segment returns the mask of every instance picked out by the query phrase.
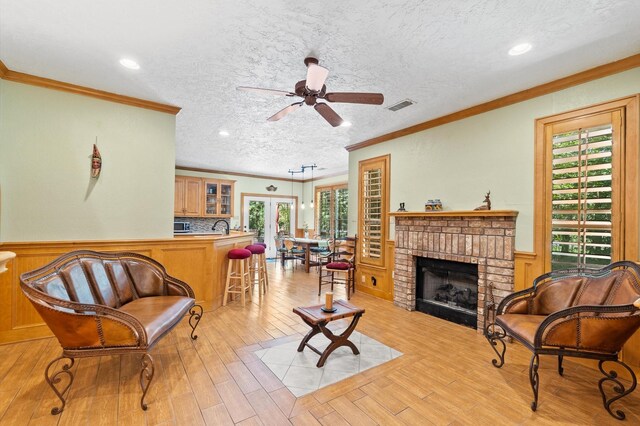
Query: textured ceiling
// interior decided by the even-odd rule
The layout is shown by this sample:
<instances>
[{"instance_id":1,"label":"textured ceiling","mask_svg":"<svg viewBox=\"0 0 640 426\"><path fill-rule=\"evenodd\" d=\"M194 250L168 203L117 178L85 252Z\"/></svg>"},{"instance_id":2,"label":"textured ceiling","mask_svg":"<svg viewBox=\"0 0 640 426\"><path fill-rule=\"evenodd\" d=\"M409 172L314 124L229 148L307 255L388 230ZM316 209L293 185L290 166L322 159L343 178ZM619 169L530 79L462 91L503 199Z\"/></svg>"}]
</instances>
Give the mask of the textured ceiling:
<instances>
[{"instance_id":1,"label":"textured ceiling","mask_svg":"<svg viewBox=\"0 0 640 426\"><path fill-rule=\"evenodd\" d=\"M348 156L346 146L640 52L640 0L490 0L320 1L276 0L264 1L158 0L62 1L0 0L0 59L12 70L183 107L177 118L176 165L286 177L288 169L314 162L322 169L315 176L347 171ZM305 78L304 57L314 53L330 73L326 83L329 91L382 92L386 98L383 106L332 104L337 113L354 125L349 128L332 128L308 105L275 123L265 119L292 102L291 98L262 96L235 90L241 85L292 91L296 82ZM531 53L516 57L507 56L508 48L525 41L534 44ZM408 97L417 102L414 106L394 113L384 108ZM142 65L139 71L126 70L117 63L121 57L131 57ZM231 136L219 137L218 130L227 130Z\"/></svg>"}]
</instances>

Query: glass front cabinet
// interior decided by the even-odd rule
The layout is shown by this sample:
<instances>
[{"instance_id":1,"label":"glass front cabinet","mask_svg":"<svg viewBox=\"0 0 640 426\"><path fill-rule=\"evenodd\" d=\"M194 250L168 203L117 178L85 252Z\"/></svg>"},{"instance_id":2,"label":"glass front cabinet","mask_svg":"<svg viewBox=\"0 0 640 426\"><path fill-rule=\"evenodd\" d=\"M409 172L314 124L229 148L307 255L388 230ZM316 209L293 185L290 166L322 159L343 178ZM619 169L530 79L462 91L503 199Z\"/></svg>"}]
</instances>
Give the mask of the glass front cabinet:
<instances>
[{"instance_id":1,"label":"glass front cabinet","mask_svg":"<svg viewBox=\"0 0 640 426\"><path fill-rule=\"evenodd\" d=\"M234 181L208 179L204 179L204 217L233 217L233 201Z\"/></svg>"}]
</instances>

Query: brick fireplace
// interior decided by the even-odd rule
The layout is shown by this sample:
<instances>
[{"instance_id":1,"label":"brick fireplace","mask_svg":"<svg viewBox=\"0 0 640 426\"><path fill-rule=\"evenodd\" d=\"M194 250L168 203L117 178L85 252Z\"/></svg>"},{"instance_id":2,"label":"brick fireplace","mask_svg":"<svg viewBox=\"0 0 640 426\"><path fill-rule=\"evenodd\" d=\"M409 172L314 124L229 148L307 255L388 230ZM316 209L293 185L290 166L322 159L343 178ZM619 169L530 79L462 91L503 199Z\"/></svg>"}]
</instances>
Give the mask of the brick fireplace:
<instances>
[{"instance_id":1,"label":"brick fireplace","mask_svg":"<svg viewBox=\"0 0 640 426\"><path fill-rule=\"evenodd\" d=\"M408 310L416 310L416 258L438 259L477 265L478 279L477 328L481 333L484 325L483 316L483 307L487 284L491 283L496 304L513 291L514 285L514 257L515 223L518 212L509 210L493 210L489 211L444 211L422 212L396 212L390 214L395 220L394 304Z\"/></svg>"}]
</instances>

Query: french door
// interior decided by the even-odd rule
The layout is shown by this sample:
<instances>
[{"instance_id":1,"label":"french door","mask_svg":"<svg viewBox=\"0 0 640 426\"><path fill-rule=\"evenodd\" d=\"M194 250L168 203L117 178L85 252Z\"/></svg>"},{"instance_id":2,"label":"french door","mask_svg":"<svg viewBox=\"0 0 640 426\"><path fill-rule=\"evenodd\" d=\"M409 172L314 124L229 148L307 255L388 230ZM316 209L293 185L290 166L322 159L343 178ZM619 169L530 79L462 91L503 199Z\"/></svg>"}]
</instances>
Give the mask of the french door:
<instances>
[{"instance_id":1,"label":"french door","mask_svg":"<svg viewBox=\"0 0 640 426\"><path fill-rule=\"evenodd\" d=\"M277 256L277 249L275 245L275 238L281 235L294 235L295 231L294 211L291 207L292 198L280 198L260 196L243 196L243 227L246 232L254 232L258 242L262 242L267 245L266 256L271 258Z\"/></svg>"}]
</instances>

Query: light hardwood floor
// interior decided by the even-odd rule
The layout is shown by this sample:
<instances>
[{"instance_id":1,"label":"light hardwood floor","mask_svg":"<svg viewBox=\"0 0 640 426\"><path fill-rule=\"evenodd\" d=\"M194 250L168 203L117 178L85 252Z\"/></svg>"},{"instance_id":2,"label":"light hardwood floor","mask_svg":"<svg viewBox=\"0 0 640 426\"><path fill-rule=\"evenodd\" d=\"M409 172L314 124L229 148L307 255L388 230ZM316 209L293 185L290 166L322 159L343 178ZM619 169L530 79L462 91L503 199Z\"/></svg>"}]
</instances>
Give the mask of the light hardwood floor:
<instances>
[{"instance_id":1,"label":"light hardwood floor","mask_svg":"<svg viewBox=\"0 0 640 426\"><path fill-rule=\"evenodd\" d=\"M569 360L565 361L565 377L558 376L554 359L541 356L539 409L536 413L530 412L531 393L528 376L529 352L517 344L508 345L506 365L498 370L491 365L492 351L484 338L473 330L446 322L421 313L404 311L385 301L358 292L350 301L367 310L358 326L359 331L404 353L397 359L297 399L252 352L287 341L299 340L308 329L292 311L293 306L317 303L317 274L282 269L270 262L269 269L271 286L268 294L243 308L237 303L205 314L198 330L199 340L191 342L186 319L152 351L156 364L156 374L148 397L149 409L145 412L139 408L140 391L138 383L139 357L128 356L79 359L74 367L76 378L70 392L67 406L62 415L52 416L49 412L57 401L43 378L44 366L61 352L54 338L0 346L0 424L89 425L224 425L229 424L256 425L431 424L455 425L536 424L640 424L640 394L638 390L619 404L628 416L626 423L614 420L603 408L597 386L600 373ZM343 289L337 289L337 298L344 297Z\"/></svg>"}]
</instances>

